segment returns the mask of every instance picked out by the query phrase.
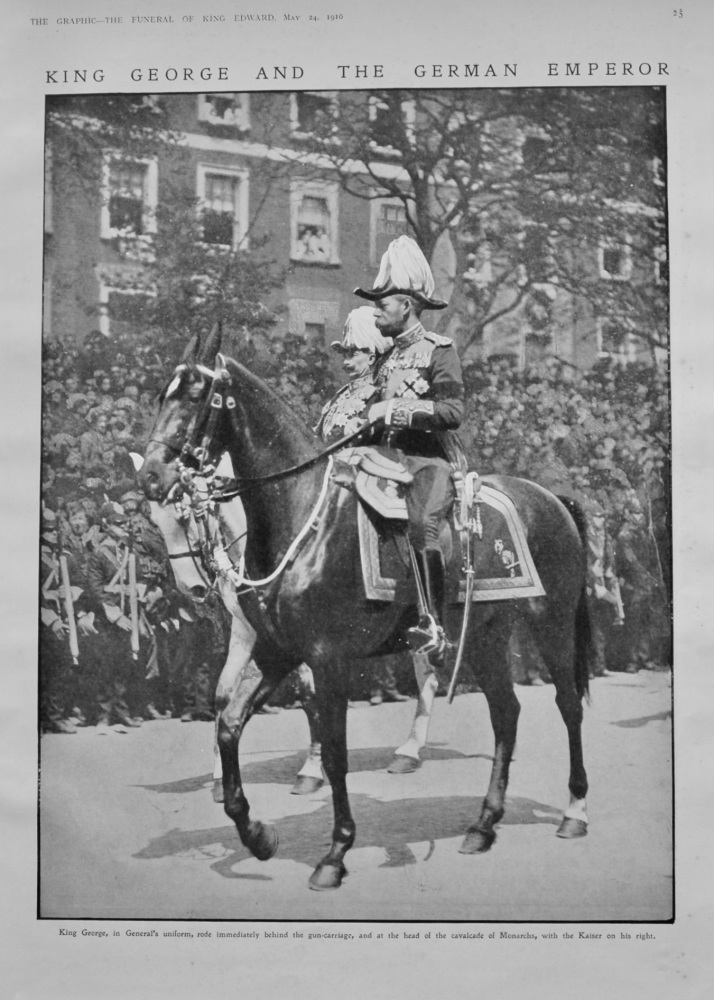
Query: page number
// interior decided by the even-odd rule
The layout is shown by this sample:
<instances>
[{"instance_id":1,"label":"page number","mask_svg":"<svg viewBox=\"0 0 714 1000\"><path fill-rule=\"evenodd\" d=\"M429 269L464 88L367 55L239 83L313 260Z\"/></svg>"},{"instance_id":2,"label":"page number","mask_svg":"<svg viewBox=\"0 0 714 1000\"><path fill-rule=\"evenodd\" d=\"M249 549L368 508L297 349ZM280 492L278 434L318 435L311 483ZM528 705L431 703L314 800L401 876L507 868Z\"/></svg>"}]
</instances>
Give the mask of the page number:
<instances>
[{"instance_id":1,"label":"page number","mask_svg":"<svg viewBox=\"0 0 714 1000\"><path fill-rule=\"evenodd\" d=\"M674 8L672 14L673 12L673 17L678 18L683 18L683 9L681 8L678 9Z\"/></svg>"}]
</instances>

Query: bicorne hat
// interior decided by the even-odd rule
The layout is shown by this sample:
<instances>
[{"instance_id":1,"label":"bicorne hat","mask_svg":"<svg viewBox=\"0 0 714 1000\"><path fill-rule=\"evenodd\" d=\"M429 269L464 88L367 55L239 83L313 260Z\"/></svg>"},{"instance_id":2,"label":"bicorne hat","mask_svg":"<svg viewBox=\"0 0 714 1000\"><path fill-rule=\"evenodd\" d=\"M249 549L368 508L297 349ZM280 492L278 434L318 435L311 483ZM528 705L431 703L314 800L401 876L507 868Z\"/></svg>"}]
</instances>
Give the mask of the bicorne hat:
<instances>
[{"instance_id":1,"label":"bicorne hat","mask_svg":"<svg viewBox=\"0 0 714 1000\"><path fill-rule=\"evenodd\" d=\"M373 301L395 294L409 295L419 301L424 309L446 309L447 303L434 297L434 278L430 267L423 253L412 237L402 236L390 243L382 258L379 272L371 292L357 287L353 293L363 298Z\"/></svg>"}]
</instances>

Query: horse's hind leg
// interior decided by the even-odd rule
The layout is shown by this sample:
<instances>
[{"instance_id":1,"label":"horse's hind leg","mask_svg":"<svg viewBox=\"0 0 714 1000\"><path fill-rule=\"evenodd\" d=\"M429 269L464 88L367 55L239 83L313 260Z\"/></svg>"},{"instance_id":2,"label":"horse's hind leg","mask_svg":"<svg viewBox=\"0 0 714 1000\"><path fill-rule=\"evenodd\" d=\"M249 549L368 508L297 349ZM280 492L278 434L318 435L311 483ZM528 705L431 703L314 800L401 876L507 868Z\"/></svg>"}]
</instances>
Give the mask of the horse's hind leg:
<instances>
[{"instance_id":1,"label":"horse's hind leg","mask_svg":"<svg viewBox=\"0 0 714 1000\"><path fill-rule=\"evenodd\" d=\"M560 628L535 626L534 633L538 642L539 649L553 680L556 690L556 703L567 729L569 745L570 765L569 783L570 801L557 832L558 837L570 839L586 836L588 830L588 820L586 802L588 783L584 763L582 740L582 724L583 718L582 697L587 688L587 665L580 661L582 654L576 652L576 643L572 623L565 622Z\"/></svg>"},{"instance_id":2,"label":"horse's hind leg","mask_svg":"<svg viewBox=\"0 0 714 1000\"><path fill-rule=\"evenodd\" d=\"M332 788L334 819L331 848L318 864L309 880L309 888L316 890L339 889L346 872L344 857L354 842L356 829L350 810L346 781L348 765L346 739L346 726L349 664L334 663L327 665L315 666L317 677L317 694L324 767Z\"/></svg>"},{"instance_id":3,"label":"horse's hind leg","mask_svg":"<svg viewBox=\"0 0 714 1000\"><path fill-rule=\"evenodd\" d=\"M515 745L520 706L514 691L506 656L506 650L510 628L510 622L505 614L480 629L479 641L473 645L472 660L474 672L487 699L495 742L494 756L488 791L483 801L480 815L476 823L469 828L459 851L466 854L483 853L491 847L496 837L495 827L502 818L510 766Z\"/></svg>"},{"instance_id":4,"label":"horse's hind leg","mask_svg":"<svg viewBox=\"0 0 714 1000\"><path fill-rule=\"evenodd\" d=\"M321 788L324 783L325 777L322 765L321 742L314 678L310 667L303 663L298 669L298 692L303 709L307 717L310 733L310 745L307 757L302 767L298 773L296 781L291 790L292 794L304 795L313 793Z\"/></svg>"},{"instance_id":5,"label":"horse's hind leg","mask_svg":"<svg viewBox=\"0 0 714 1000\"><path fill-rule=\"evenodd\" d=\"M252 666L241 675L227 707L220 714L218 730L218 742L222 761L223 779L224 812L234 821L242 843L260 860L267 860L275 854L278 844L277 832L274 827L250 818L250 808L242 786L239 763L239 742L244 725L255 709L265 702L285 673L265 675Z\"/></svg>"}]
</instances>

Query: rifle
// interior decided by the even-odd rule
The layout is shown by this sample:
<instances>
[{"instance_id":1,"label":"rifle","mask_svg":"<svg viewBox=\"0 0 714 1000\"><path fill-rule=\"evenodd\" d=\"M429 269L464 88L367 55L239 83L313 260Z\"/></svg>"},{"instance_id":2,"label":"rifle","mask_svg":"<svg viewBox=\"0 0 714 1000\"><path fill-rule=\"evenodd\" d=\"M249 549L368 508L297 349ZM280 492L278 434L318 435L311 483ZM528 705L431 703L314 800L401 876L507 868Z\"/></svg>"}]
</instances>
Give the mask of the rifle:
<instances>
[{"instance_id":1,"label":"rifle","mask_svg":"<svg viewBox=\"0 0 714 1000\"><path fill-rule=\"evenodd\" d=\"M136 556L134 548L133 528L130 521L128 536L128 566L129 600L131 627L131 646L133 659L137 661L139 650L139 620L136 566Z\"/></svg>"},{"instance_id":2,"label":"rifle","mask_svg":"<svg viewBox=\"0 0 714 1000\"><path fill-rule=\"evenodd\" d=\"M68 632L70 652L72 656L74 665L78 665L79 650L73 598L66 555L63 550L61 529L58 524L57 539L57 550L63 599L69 632Z\"/></svg>"}]
</instances>

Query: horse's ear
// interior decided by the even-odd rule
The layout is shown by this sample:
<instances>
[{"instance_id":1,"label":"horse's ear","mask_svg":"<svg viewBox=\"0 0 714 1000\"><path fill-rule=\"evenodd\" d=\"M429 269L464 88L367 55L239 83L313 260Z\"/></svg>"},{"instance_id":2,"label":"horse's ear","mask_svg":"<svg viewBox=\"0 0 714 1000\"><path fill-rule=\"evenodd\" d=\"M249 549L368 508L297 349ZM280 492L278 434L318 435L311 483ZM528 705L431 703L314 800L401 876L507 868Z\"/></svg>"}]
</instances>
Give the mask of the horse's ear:
<instances>
[{"instance_id":1,"label":"horse's ear","mask_svg":"<svg viewBox=\"0 0 714 1000\"><path fill-rule=\"evenodd\" d=\"M205 364L211 363L221 348L222 332L222 325L219 320L212 329L201 349L201 362Z\"/></svg>"},{"instance_id":2,"label":"horse's ear","mask_svg":"<svg viewBox=\"0 0 714 1000\"><path fill-rule=\"evenodd\" d=\"M197 333L194 333L190 339L186 347L182 356L181 361L185 363L190 363L195 361L199 339Z\"/></svg>"}]
</instances>

